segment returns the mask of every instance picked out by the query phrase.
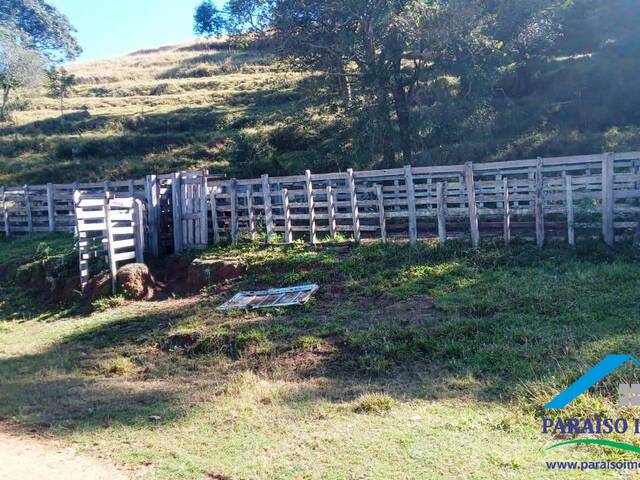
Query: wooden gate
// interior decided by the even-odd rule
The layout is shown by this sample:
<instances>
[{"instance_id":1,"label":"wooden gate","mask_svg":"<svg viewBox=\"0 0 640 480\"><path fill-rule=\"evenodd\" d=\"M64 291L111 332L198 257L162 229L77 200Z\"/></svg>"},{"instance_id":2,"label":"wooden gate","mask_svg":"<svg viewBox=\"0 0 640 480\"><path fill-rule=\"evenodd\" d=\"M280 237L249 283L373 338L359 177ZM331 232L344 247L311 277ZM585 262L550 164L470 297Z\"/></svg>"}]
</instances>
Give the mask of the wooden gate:
<instances>
[{"instance_id":1,"label":"wooden gate","mask_svg":"<svg viewBox=\"0 0 640 480\"><path fill-rule=\"evenodd\" d=\"M84 195L79 191L74 191L75 214L77 222L76 226L78 234L81 288L84 289L93 273L102 268L98 265L101 259L105 261L111 274L112 280L112 292L116 292L116 275L118 266L124 262L134 261L140 263L144 262L144 231L145 223L144 204L138 199L131 197L117 198L110 192L100 195Z\"/></svg>"},{"instance_id":2,"label":"wooden gate","mask_svg":"<svg viewBox=\"0 0 640 480\"><path fill-rule=\"evenodd\" d=\"M158 176L149 181L147 203L152 206L149 211L150 227L149 232L156 232L157 237L149 240L153 255L175 253L180 253L188 249L203 249L207 247L208 241L208 220L209 216L208 207L208 171L199 171L197 172L183 172Z\"/></svg>"}]
</instances>

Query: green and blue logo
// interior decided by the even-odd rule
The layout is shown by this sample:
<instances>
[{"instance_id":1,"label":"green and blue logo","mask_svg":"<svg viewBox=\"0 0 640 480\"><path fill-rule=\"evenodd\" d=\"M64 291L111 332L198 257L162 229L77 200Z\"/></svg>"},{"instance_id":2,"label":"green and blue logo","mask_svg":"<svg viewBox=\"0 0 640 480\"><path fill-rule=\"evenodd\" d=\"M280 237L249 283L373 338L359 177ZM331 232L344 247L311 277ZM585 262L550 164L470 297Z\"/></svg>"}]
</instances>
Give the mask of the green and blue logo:
<instances>
[{"instance_id":1,"label":"green and blue logo","mask_svg":"<svg viewBox=\"0 0 640 480\"><path fill-rule=\"evenodd\" d=\"M553 419L544 417L542 421L542 433L563 434L607 434L616 433L621 434L633 430L635 434L640 434L640 419L636 418L630 422L624 418L608 418L586 419L573 418L563 419L559 418ZM626 363L631 362L640 366L640 361L630 354L610 354L550 401L543 406L547 409L563 409L582 394ZM640 453L640 446L631 444L600 439L590 438L586 439L576 439L557 443L548 447L547 450L566 445L577 444L591 444L602 445L632 452ZM640 406L640 384L621 384L618 391L619 395L619 404L626 407L633 406Z\"/></svg>"}]
</instances>

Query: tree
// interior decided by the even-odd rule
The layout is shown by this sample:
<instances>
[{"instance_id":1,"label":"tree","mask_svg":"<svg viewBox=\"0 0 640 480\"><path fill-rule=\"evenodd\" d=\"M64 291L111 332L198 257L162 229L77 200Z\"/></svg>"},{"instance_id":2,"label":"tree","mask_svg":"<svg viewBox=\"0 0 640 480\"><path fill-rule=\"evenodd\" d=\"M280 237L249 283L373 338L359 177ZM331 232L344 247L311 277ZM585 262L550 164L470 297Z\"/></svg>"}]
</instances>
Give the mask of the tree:
<instances>
[{"instance_id":1,"label":"tree","mask_svg":"<svg viewBox=\"0 0 640 480\"><path fill-rule=\"evenodd\" d=\"M204 36L208 38L212 36L219 38L227 29L227 23L222 11L218 10L214 5L211 0L204 0L196 9L194 17L194 32L199 36Z\"/></svg>"},{"instance_id":2,"label":"tree","mask_svg":"<svg viewBox=\"0 0 640 480\"><path fill-rule=\"evenodd\" d=\"M2 104L0 110L0 120L6 120L8 115L10 94L17 89L31 87L37 85L40 79L43 66L43 59L36 51L26 48L12 42L7 35L0 32L0 87L2 91Z\"/></svg>"},{"instance_id":3,"label":"tree","mask_svg":"<svg viewBox=\"0 0 640 480\"><path fill-rule=\"evenodd\" d=\"M0 0L0 34L2 38L0 45L0 76L3 95L1 117L6 117L10 94L18 88L31 86L38 77L46 60L51 63L74 59L81 53L81 49L74 35L75 30L67 18L55 8L43 0Z\"/></svg>"},{"instance_id":4,"label":"tree","mask_svg":"<svg viewBox=\"0 0 640 480\"><path fill-rule=\"evenodd\" d=\"M251 32L258 17L262 31L268 31L282 58L301 69L325 72L325 78L337 78L342 95L358 129L354 134L354 143L366 147L372 157L382 155L383 165L390 166L396 163L396 150L401 150L405 164L411 163L418 138L444 126L429 118L429 112L439 105L463 107L458 111L468 113L478 106L490 102L496 80L505 68L515 62L525 63L552 42L559 27L553 14L564 0L382 0L230 0L228 4L232 24L240 26L240 30ZM431 121L431 129L422 128Z\"/></svg>"},{"instance_id":5,"label":"tree","mask_svg":"<svg viewBox=\"0 0 640 480\"><path fill-rule=\"evenodd\" d=\"M228 15L227 23L229 32L235 35L242 35L247 33L255 35L259 37L264 37L267 31L271 27L272 21L272 12L278 0L228 0L225 9Z\"/></svg>"},{"instance_id":6,"label":"tree","mask_svg":"<svg viewBox=\"0 0 640 480\"><path fill-rule=\"evenodd\" d=\"M82 51L74 35L75 30L66 16L43 0L1 0L0 17L0 26L12 32L14 42L40 52L53 63L64 60L71 60L77 57Z\"/></svg>"},{"instance_id":7,"label":"tree","mask_svg":"<svg viewBox=\"0 0 640 480\"><path fill-rule=\"evenodd\" d=\"M64 67L57 68L53 66L47 70L47 74L49 82L49 93L51 97L59 100L60 104L60 126L62 131L64 131L64 100L69 97L72 91L72 87L76 84L76 77L68 72Z\"/></svg>"}]
</instances>

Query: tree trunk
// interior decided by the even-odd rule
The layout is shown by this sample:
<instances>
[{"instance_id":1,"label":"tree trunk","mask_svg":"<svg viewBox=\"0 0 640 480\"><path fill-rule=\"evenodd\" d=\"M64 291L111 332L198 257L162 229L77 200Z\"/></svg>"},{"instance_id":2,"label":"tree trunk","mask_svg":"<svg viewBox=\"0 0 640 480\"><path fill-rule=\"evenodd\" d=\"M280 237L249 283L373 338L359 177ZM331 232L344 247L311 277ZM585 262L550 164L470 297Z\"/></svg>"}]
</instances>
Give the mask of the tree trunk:
<instances>
[{"instance_id":1,"label":"tree trunk","mask_svg":"<svg viewBox=\"0 0 640 480\"><path fill-rule=\"evenodd\" d=\"M410 113L408 103L407 94L401 80L395 79L393 93L395 109L398 121L401 145L403 155L404 165L411 165L412 155L411 126L410 121Z\"/></svg>"},{"instance_id":2,"label":"tree trunk","mask_svg":"<svg viewBox=\"0 0 640 480\"><path fill-rule=\"evenodd\" d=\"M378 105L377 110L378 124L378 128L382 145L382 150L384 166L388 168L395 166L395 150L393 144L393 126L390 115L390 108L387 93L383 87L380 85L377 94L377 101Z\"/></svg>"},{"instance_id":3,"label":"tree trunk","mask_svg":"<svg viewBox=\"0 0 640 480\"><path fill-rule=\"evenodd\" d=\"M11 88L8 84L3 87L3 95L2 106L0 112L0 120L6 120L7 116L8 103L10 94Z\"/></svg>"},{"instance_id":4,"label":"tree trunk","mask_svg":"<svg viewBox=\"0 0 640 480\"><path fill-rule=\"evenodd\" d=\"M342 59L337 61L338 80L341 92L347 108L352 108L352 90L351 83L346 73Z\"/></svg>"}]
</instances>

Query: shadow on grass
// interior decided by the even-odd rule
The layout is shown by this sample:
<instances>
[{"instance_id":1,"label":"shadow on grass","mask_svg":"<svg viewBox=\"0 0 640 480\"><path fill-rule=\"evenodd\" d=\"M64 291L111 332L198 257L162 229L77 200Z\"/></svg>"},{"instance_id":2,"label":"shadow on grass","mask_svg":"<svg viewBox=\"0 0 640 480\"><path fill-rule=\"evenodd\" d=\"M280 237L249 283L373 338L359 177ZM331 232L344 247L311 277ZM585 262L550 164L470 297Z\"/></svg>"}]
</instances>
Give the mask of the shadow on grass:
<instances>
[{"instance_id":1,"label":"shadow on grass","mask_svg":"<svg viewBox=\"0 0 640 480\"><path fill-rule=\"evenodd\" d=\"M202 386L220 386L239 373L251 371L265 378L280 378L301 386L285 402L348 401L368 391L381 391L398 398L453 398L500 402L531 397L540 405L538 396L559 391L608 353L636 353L640 328L640 268L636 252L595 248L577 251L553 246L541 251L530 245L516 245L510 250L488 244L479 251L470 250L463 241L443 246L359 246L347 253L329 249L319 251L302 248L226 250L228 255L244 255L258 268L235 287L289 284L292 271L296 271L295 283L321 277L327 280L316 299L307 305L288 310L223 314L212 309L223 297L215 296L198 304L156 304L157 310L128 313L85 327L44 352L1 360L0 415L17 418L24 426L40 424L55 429L98 429L106 425L148 423L151 414L171 423L187 413ZM135 374L115 378L96 371L96 364L125 356L137 366ZM223 258L225 249L210 251ZM371 274L373 261L380 273Z\"/></svg>"},{"instance_id":2,"label":"shadow on grass","mask_svg":"<svg viewBox=\"0 0 640 480\"><path fill-rule=\"evenodd\" d=\"M145 378L144 369L137 377L119 376L122 372L109 370L109 359L121 358L123 351L130 351L154 338L159 337L174 322L194 312L190 305L183 308L161 309L155 313L135 315L97 324L68 335L60 342L42 352L0 359L0 375L2 386L0 390L0 418L15 420L21 428L51 430L57 432L98 429L119 424L142 424L172 422L185 413L181 407L180 382L163 382L159 379ZM107 362L105 367L100 367L103 361Z\"/></svg>"}]
</instances>

